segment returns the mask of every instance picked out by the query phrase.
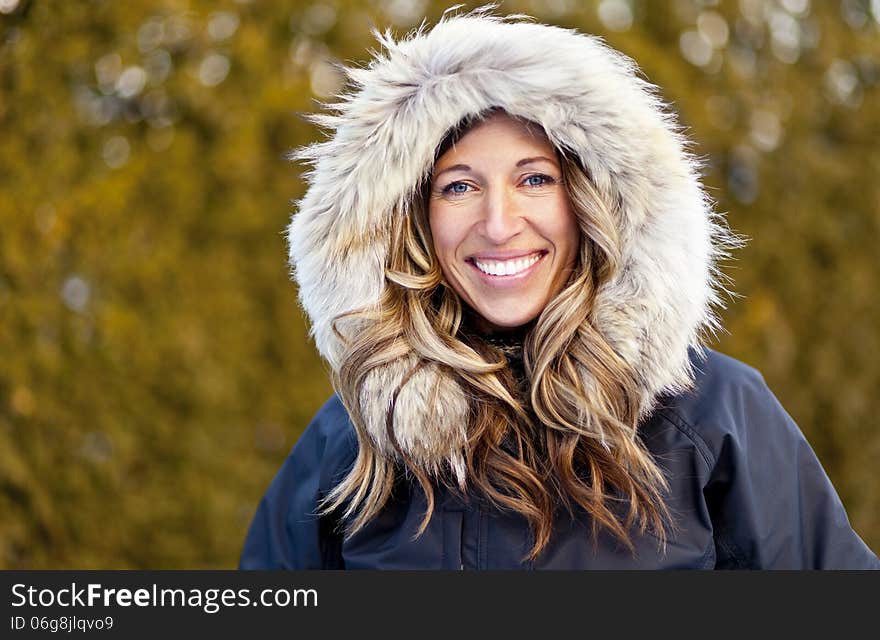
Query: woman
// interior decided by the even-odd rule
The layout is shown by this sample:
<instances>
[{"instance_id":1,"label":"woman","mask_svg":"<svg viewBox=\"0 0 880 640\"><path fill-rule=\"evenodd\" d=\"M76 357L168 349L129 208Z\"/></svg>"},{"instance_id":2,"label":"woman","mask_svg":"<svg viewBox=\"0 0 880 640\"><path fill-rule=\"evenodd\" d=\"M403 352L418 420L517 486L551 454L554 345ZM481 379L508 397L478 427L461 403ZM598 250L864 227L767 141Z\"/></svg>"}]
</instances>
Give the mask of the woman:
<instances>
[{"instance_id":1,"label":"woman","mask_svg":"<svg viewBox=\"0 0 880 640\"><path fill-rule=\"evenodd\" d=\"M329 363L336 392L308 426L260 504L241 556L241 568L477 568L880 568L880 562L851 528L841 502L809 445L754 369L702 346L703 335L717 330L723 284L717 261L740 243L709 204L673 118L629 60L588 35L479 11L445 18L399 42L379 36L387 50L364 69L348 69L354 90L328 114L313 118L334 132L330 139L299 151L295 157L313 162L309 187L289 228L290 259L318 349Z\"/></svg>"}]
</instances>

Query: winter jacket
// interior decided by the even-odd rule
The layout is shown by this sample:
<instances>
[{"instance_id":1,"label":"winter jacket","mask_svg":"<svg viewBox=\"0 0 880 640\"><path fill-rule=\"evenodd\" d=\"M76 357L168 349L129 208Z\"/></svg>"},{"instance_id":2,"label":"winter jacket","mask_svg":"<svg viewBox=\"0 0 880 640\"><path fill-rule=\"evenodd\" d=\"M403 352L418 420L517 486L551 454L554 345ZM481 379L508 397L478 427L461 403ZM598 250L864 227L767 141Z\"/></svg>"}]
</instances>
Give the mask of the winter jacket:
<instances>
[{"instance_id":1,"label":"winter jacket","mask_svg":"<svg viewBox=\"0 0 880 640\"><path fill-rule=\"evenodd\" d=\"M639 434L671 481L670 503L680 528L661 558L651 537L638 538L636 562L607 537L591 548L586 513L564 521L534 567L877 567L877 559L853 532L839 500L806 441L753 369L704 348L705 337L717 331L726 287L718 262L738 244L700 185L699 167L671 113L629 59L591 36L514 17L500 18L482 8L466 15L447 15L429 31L423 26L397 42L390 33L377 34L384 48L367 66L346 69L350 89L326 112L310 118L328 130L328 138L298 150L291 157L310 163L307 188L288 227L289 261L318 351L334 371L342 364L344 342L331 324L343 312L376 305L383 295L392 221L406 209L430 173L439 143L465 118L495 107L541 126L552 144L578 162L614 215L621 266L596 292L588 322L636 376ZM448 470L466 487L464 458L471 401L455 377L414 349L370 371L358 391L364 426L356 433L337 397L327 403L303 435L259 507L242 555L241 567L451 568L518 568L530 544L527 525L516 515L498 513L473 495L463 505L444 493L424 535L411 539L426 506L420 488L403 481L381 515L353 537L342 541L330 520L312 517L317 500L341 480L361 445L397 459L386 430L386 412L394 397L394 434L409 460L426 471ZM598 386L590 367L577 365L582 388L588 399ZM359 328L345 319L336 325L343 336Z\"/></svg>"},{"instance_id":2,"label":"winter jacket","mask_svg":"<svg viewBox=\"0 0 880 640\"><path fill-rule=\"evenodd\" d=\"M706 361L698 365L695 391L660 397L657 408L640 429L645 443L670 480L671 507L679 530L671 536L664 555L652 535L634 535L635 557L604 532L597 546L592 543L588 515L559 513L550 544L534 563L522 560L533 544L527 521L520 515L502 512L470 495L467 504L442 491L435 496L438 505L425 533L413 540L427 504L418 483L403 483L380 517L346 541L335 529L334 519L314 517L315 503L341 479L353 463L358 443L344 408L335 395L320 410L297 443L261 501L246 540L239 566L247 569L880 569L880 561L852 529L841 501L805 437L768 388L758 370L710 349Z\"/></svg>"}]
</instances>

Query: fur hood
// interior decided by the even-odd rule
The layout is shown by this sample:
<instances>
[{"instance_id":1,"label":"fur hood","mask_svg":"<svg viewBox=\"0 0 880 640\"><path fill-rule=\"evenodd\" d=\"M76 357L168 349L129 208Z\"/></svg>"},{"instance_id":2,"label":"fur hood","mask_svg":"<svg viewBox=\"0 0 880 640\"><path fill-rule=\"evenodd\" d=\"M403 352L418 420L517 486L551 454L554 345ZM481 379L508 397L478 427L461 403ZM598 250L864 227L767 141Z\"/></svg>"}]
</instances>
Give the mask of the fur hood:
<instances>
[{"instance_id":1,"label":"fur hood","mask_svg":"<svg viewBox=\"0 0 880 640\"><path fill-rule=\"evenodd\" d=\"M390 220L432 168L435 150L447 131L465 117L495 107L542 125L552 144L576 154L605 200L615 204L624 267L597 292L593 322L612 347L639 374L640 418L650 413L658 396L691 388L694 374L688 349L701 353L704 338L720 329L716 309L721 309L725 278L716 265L738 242L712 207L699 181L698 167L674 118L629 58L609 48L597 37L537 23L526 16L491 16L491 5L463 15L445 15L430 31L423 26L396 42L390 32L374 34L384 48L366 68L345 68L350 90L327 112L309 118L329 130L329 139L294 151L290 158L310 163L307 192L298 202L288 232L290 266L319 352L333 368L339 368L342 345L330 326L337 314L377 301L385 285L384 268L390 237ZM429 364L412 377L400 392L395 405L395 434L401 447L425 468L436 471L447 462L463 480L462 452L468 419L468 401L461 387ZM368 436L379 451L392 452L385 433L385 413L394 391L416 361L415 354L371 373L361 394ZM591 372L583 369L584 389L592 389Z\"/></svg>"}]
</instances>

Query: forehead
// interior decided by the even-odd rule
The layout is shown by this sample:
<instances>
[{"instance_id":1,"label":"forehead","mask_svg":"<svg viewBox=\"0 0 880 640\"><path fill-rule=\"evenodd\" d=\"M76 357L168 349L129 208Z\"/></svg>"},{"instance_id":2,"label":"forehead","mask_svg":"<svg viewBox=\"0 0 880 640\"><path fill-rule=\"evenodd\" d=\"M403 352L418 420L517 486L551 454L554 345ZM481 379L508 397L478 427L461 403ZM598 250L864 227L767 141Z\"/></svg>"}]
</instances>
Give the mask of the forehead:
<instances>
[{"instance_id":1,"label":"forehead","mask_svg":"<svg viewBox=\"0 0 880 640\"><path fill-rule=\"evenodd\" d=\"M482 155L489 156L503 156L514 153L530 152L555 158L555 149L540 126L533 123L515 118L501 111L491 115L453 136L439 148L440 153L435 164L436 168L456 162L464 156ZM519 158L510 157L506 158L515 161Z\"/></svg>"}]
</instances>

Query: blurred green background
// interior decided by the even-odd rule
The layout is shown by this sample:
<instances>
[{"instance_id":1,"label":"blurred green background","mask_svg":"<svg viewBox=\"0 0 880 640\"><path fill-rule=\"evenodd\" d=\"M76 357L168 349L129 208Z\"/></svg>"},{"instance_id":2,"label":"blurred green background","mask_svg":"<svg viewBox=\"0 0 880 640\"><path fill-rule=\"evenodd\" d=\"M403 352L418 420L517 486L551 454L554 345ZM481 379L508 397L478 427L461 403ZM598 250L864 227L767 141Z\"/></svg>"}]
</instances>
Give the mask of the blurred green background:
<instances>
[{"instance_id":1,"label":"blurred green background","mask_svg":"<svg viewBox=\"0 0 880 640\"><path fill-rule=\"evenodd\" d=\"M426 18L432 24L449 4L402 0L236 1L94 1L0 0L0 568L232 568L257 502L309 419L331 392L325 367L317 357L288 277L282 233L303 184L284 152L322 136L299 116L340 89L334 62L363 63L376 45L369 28L390 28L399 36ZM705 182L733 228L752 240L725 269L744 298L732 303L724 318L729 333L713 346L758 368L815 448L848 509L853 525L875 552L880 550L880 400L880 263L880 0L604 0L504 1L501 13L526 12L544 21L595 33L634 58L677 111L707 163Z\"/></svg>"}]
</instances>

